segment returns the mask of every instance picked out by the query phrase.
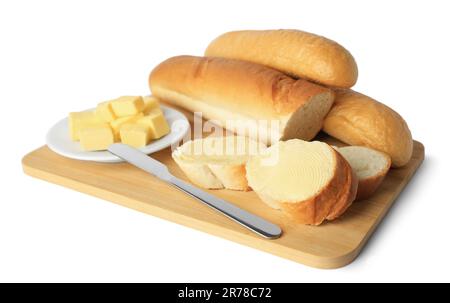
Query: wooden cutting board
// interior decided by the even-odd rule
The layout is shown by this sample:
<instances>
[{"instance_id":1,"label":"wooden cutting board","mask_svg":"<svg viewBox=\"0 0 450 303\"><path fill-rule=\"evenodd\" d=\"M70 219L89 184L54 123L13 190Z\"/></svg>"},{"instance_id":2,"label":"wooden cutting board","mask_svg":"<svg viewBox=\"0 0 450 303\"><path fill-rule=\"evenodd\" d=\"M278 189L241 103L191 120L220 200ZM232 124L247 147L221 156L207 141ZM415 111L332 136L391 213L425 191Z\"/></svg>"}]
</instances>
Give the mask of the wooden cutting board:
<instances>
[{"instance_id":1,"label":"wooden cutting board","mask_svg":"<svg viewBox=\"0 0 450 303\"><path fill-rule=\"evenodd\" d=\"M400 169L391 169L378 191L368 200L355 202L342 217L334 221L325 223L318 227L295 224L278 211L272 209L262 203L254 192L242 192L227 190L210 190L209 192L279 225L283 231L283 236L274 240L268 240L260 237L156 178L126 163L107 164L74 160L60 156L44 146L26 155L21 163L26 174L82 192L158 217L264 251L311 266L321 268L336 268L344 266L354 260L374 230L424 159L424 146L415 140L412 160L408 165ZM174 175L187 180L170 156L170 147L151 156L166 164ZM324 136L319 139L335 144L340 144L328 137Z\"/></svg>"}]
</instances>

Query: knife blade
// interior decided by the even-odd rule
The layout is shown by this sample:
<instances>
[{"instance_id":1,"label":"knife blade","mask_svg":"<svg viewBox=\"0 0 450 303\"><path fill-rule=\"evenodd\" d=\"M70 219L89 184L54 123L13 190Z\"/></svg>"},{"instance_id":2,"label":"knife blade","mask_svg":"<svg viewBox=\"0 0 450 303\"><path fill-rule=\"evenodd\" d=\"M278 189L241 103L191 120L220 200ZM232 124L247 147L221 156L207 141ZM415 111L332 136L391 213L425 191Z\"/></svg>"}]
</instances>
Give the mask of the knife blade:
<instances>
[{"instance_id":1,"label":"knife blade","mask_svg":"<svg viewBox=\"0 0 450 303\"><path fill-rule=\"evenodd\" d=\"M219 212L238 223L261 236L270 239L281 237L282 231L280 227L264 219L238 207L226 201L208 193L172 175L169 171L166 165L156 160L135 148L125 144L119 143L114 143L108 147L108 151L131 164L157 177Z\"/></svg>"}]
</instances>

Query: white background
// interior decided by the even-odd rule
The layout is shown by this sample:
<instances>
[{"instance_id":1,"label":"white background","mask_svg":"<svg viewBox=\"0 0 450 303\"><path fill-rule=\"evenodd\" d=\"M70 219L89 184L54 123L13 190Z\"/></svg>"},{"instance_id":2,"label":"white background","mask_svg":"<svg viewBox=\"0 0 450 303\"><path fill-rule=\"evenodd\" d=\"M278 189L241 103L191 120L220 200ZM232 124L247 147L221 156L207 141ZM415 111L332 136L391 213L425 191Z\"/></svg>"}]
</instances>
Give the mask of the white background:
<instances>
[{"instance_id":1,"label":"white background","mask_svg":"<svg viewBox=\"0 0 450 303\"><path fill-rule=\"evenodd\" d=\"M448 194L449 180L448 140L450 24L447 1L256 1L114 1L0 1L0 127L1 132L0 249L0 281L275 281L449 281L450 259L449 223L450 203ZM335 270L314 269L109 203L102 200L26 176L22 172L20 159L28 152L44 144L46 129L69 112L91 107L99 101L125 94L148 94L147 77L153 66L170 56L182 54L200 55L211 39L226 31L240 29L268 29L273 28L297 28L327 36L339 42L352 52L359 65L359 79L355 88L393 107L407 120L415 138L426 145L426 161L393 207L359 257L349 266Z\"/></svg>"}]
</instances>

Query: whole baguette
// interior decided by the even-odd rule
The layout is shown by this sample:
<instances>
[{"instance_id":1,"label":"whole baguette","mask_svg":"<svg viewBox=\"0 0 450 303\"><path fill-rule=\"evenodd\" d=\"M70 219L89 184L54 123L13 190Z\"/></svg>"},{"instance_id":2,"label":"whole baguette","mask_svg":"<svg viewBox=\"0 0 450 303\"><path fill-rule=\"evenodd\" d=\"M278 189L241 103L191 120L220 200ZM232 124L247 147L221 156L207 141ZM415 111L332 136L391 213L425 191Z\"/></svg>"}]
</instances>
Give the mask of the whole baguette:
<instances>
[{"instance_id":1,"label":"whole baguette","mask_svg":"<svg viewBox=\"0 0 450 303\"><path fill-rule=\"evenodd\" d=\"M350 88L356 83L358 75L357 65L352 55L343 47L330 39L307 32L296 30L244 30L225 33L211 42L205 52L206 56L220 57L246 60L277 69L293 76L308 79L328 86L344 88Z\"/></svg>"},{"instance_id":2,"label":"whole baguette","mask_svg":"<svg viewBox=\"0 0 450 303\"><path fill-rule=\"evenodd\" d=\"M152 93L157 97L193 112L201 112L206 119L213 119L215 123L239 134L248 136L267 145L282 139L298 138L306 140L312 139L322 127L323 119L330 109L334 99L334 94L331 90L309 82L305 80L296 80L276 70L246 61L218 58L186 56L179 56L168 59L157 66L150 74L149 83ZM248 127L244 130L230 122L244 122ZM279 123L279 127L273 127L274 122ZM261 119L268 123L261 123Z\"/></svg>"},{"instance_id":3,"label":"whole baguette","mask_svg":"<svg viewBox=\"0 0 450 303\"><path fill-rule=\"evenodd\" d=\"M335 103L324 121L323 130L330 135L350 145L360 145L372 148L387 154L391 157L393 167L400 167L406 165L412 157L413 143L411 133L406 122L397 112L385 105L369 97L357 92L350 90L337 90Z\"/></svg>"}]
</instances>

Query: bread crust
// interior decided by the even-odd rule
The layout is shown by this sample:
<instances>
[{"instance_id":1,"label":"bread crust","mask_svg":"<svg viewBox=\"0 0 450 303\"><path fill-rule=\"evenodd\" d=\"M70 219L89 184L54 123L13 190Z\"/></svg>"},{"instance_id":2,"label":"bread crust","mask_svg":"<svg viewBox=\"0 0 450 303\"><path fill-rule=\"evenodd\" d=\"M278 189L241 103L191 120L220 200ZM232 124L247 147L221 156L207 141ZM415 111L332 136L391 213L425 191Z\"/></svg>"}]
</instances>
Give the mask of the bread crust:
<instances>
[{"instance_id":1,"label":"bread crust","mask_svg":"<svg viewBox=\"0 0 450 303\"><path fill-rule=\"evenodd\" d=\"M245 30L229 32L218 37L210 43L205 52L205 56L211 56L245 60L271 67L293 76L303 78L332 87L350 88L356 83L358 75L357 65L351 53L336 42L321 36L298 30Z\"/></svg>"},{"instance_id":2,"label":"bread crust","mask_svg":"<svg viewBox=\"0 0 450 303\"><path fill-rule=\"evenodd\" d=\"M357 193L356 200L364 200L368 198L373 195L373 194L378 188L380 186L386 175L388 170L385 171L369 178L361 179L359 180L358 185L358 189Z\"/></svg>"},{"instance_id":3,"label":"bread crust","mask_svg":"<svg viewBox=\"0 0 450 303\"><path fill-rule=\"evenodd\" d=\"M357 92L350 90L336 90L336 96L335 103L326 117L324 121L323 130L330 135L350 145L360 145L372 148L383 152L387 154L391 157L393 167L400 167L406 165L412 157L413 143L411 133L406 122L397 112L385 105L369 97Z\"/></svg>"},{"instance_id":4,"label":"bread crust","mask_svg":"<svg viewBox=\"0 0 450 303\"><path fill-rule=\"evenodd\" d=\"M221 126L226 127L227 120L251 122L254 127L259 120L276 120L280 122L280 130L264 128L254 133L242 133L228 126L230 130L268 144L278 141L285 134L294 135L301 139L310 140L320 131L325 116L330 109L334 99L334 94L331 90L309 82L305 80L296 80L276 70L249 62L220 58L195 57L191 56L179 56L168 59L157 66L151 73L149 79L149 84L153 94L162 99L187 109L193 112L202 112L204 118L213 120ZM307 113L301 112L304 107ZM296 119L293 123L291 118Z\"/></svg>"},{"instance_id":5,"label":"bread crust","mask_svg":"<svg viewBox=\"0 0 450 303\"><path fill-rule=\"evenodd\" d=\"M344 184L340 192L338 195L337 202L333 205L331 210L329 214L327 215L326 219L330 221L335 219L341 216L351 205L355 201L359 184L358 179L355 173L351 168L347 161L338 153L338 157L341 157L340 161L343 161L344 170L346 171L346 178L343 183Z\"/></svg>"}]
</instances>

